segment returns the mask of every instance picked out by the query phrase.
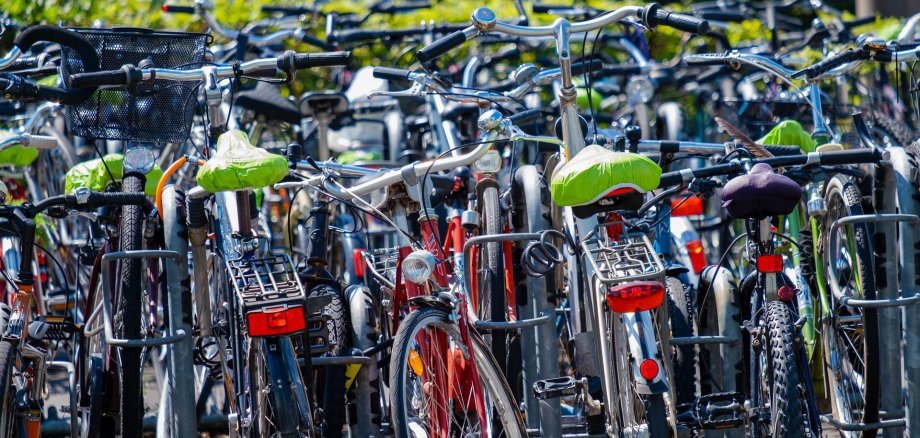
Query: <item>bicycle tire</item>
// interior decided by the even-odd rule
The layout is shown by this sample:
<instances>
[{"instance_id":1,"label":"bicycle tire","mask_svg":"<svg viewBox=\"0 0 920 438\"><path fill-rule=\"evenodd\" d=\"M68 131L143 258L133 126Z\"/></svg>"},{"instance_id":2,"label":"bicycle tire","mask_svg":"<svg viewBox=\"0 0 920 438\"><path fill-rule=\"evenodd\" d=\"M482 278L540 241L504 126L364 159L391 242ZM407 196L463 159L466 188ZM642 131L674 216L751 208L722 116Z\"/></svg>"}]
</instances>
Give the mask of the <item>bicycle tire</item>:
<instances>
[{"instance_id":1,"label":"bicycle tire","mask_svg":"<svg viewBox=\"0 0 920 438\"><path fill-rule=\"evenodd\" d=\"M377 364L377 355L373 355L374 363L362 365L356 377L350 392L352 409L349 413L349 427L351 436L379 436L381 424L380 381L380 370ZM363 286L353 285L346 290L346 295L350 308L349 319L351 326L352 346L357 349L363 351L376 346L378 337L377 314L378 310L373 296L368 288Z\"/></svg>"},{"instance_id":2,"label":"bicycle tire","mask_svg":"<svg viewBox=\"0 0 920 438\"><path fill-rule=\"evenodd\" d=\"M119 347L118 352L120 359L120 389L119 393L120 405L120 426L122 438L141 438L143 434L143 376L142 348L129 348ZM142 339L142 300L143 282L142 271L143 263L141 259L127 258L119 261L120 273L117 295L119 299L119 307L116 318L116 327L119 337L125 339ZM119 247L122 252L140 250L142 246L143 230L143 207L135 204L122 207L119 228ZM145 179L142 175L132 173L124 176L121 189L126 193L144 193Z\"/></svg>"},{"instance_id":3,"label":"bicycle tire","mask_svg":"<svg viewBox=\"0 0 920 438\"><path fill-rule=\"evenodd\" d=\"M409 359L416 337L421 330L439 329L443 333L460 338L460 328L452 321L447 311L433 308L422 308L410 313L401 324L395 336L390 363L391 421L396 438L413 437L408 419L410 411L407 394L410 388L410 382L406 379L410 371ZM469 334L472 341L472 363L476 366L484 390L488 391L486 399L493 404L488 408L493 415L493 424L497 419L503 432L502 436L523 438L527 436L523 420L517 412L517 405L505 380L494 358L482 339L475 331L471 330ZM464 361L470 357L468 351ZM458 348L458 353L463 354Z\"/></svg>"},{"instance_id":4,"label":"bicycle tire","mask_svg":"<svg viewBox=\"0 0 920 438\"><path fill-rule=\"evenodd\" d=\"M484 245L484 253L482 266L485 270L488 288L480 288L480 302L488 302L488 313L480 308L480 317L492 321L506 321L505 306L506 308L503 262L503 245L499 242L489 242ZM486 235L498 235L503 234L501 211L498 186L494 185L488 185L482 190L480 195L482 228ZM500 358L500 369L504 372L507 368L508 340L505 331L497 331L492 333L490 341L492 351L496 358Z\"/></svg>"},{"instance_id":5,"label":"bicycle tire","mask_svg":"<svg viewBox=\"0 0 920 438\"><path fill-rule=\"evenodd\" d=\"M763 312L763 326L766 330L766 347L763 351L767 356L769 382L762 382L770 396L770 428L771 436L779 438L790 438L807 436L804 426L805 415L803 408L802 392L799 387L801 380L794 348L795 342L795 319L789 307L784 302L775 301L766 303Z\"/></svg>"},{"instance_id":6,"label":"bicycle tire","mask_svg":"<svg viewBox=\"0 0 920 438\"><path fill-rule=\"evenodd\" d=\"M280 352L282 348L277 343L290 341L285 338L267 338L256 341L262 341L265 347L262 352L266 363L266 371L269 384L271 397L269 409L270 413L263 411L256 415L271 415L270 423L275 429L275 434L269 435L284 438L301 438L298 421L300 417L294 408L296 404L291 390L292 386L288 370L296 367L285 366Z\"/></svg>"},{"instance_id":7,"label":"bicycle tire","mask_svg":"<svg viewBox=\"0 0 920 438\"><path fill-rule=\"evenodd\" d=\"M861 375L863 404L856 418L852 418L852 413L843 412L846 399L838 399L838 387L842 381L835 378L829 378L831 401L834 417L849 422L858 422L871 423L879 421L880 383L880 363L878 314L876 310L865 308L861 309L847 308L845 312L860 312L860 316L863 357L861 361L862 371ZM876 298L876 289L869 229L865 223L854 223L852 227L853 242L848 242L848 248L851 244L856 254L847 254L852 268L858 269L859 274L856 279L865 299L871 300ZM838 175L829 180L824 194L828 208L828 218L834 218L864 214L858 190L853 183ZM825 360L831 376L840 371L842 377L847 370L837 369L829 356L834 355L840 360L852 359L849 355L840 353L835 337L838 333L837 318L831 318L829 322L834 325L826 326L822 333L822 341L826 351ZM826 248L822 255L825 266L838 260L831 252L835 252L833 248ZM871 438L877 436L877 430L863 432L864 437ZM836 215L832 210L843 209ZM844 388L848 393L852 394L852 389ZM830 243L831 235L824 241ZM835 299L831 296L831 302L836 303ZM829 277L828 281L838 281Z\"/></svg>"},{"instance_id":8,"label":"bicycle tire","mask_svg":"<svg viewBox=\"0 0 920 438\"><path fill-rule=\"evenodd\" d=\"M12 397L16 394L15 388L12 388L12 370L15 360L16 346L12 341L4 340L0 342L0 385L2 385L3 391L0 402L0 419L2 422L0 429L5 437L10 437L14 436L13 431L15 415Z\"/></svg>"},{"instance_id":9,"label":"bicycle tire","mask_svg":"<svg viewBox=\"0 0 920 438\"><path fill-rule=\"evenodd\" d=\"M668 438L674 436L669 425L666 403L664 399L664 394L652 394L645 397L644 401L645 407L645 417L648 427L648 433L650 438Z\"/></svg>"},{"instance_id":10,"label":"bicycle tire","mask_svg":"<svg viewBox=\"0 0 920 438\"><path fill-rule=\"evenodd\" d=\"M695 337L697 333L696 314L694 307L695 300L692 289L677 278L670 277L666 279L671 334L672 338ZM687 345L671 346L672 367L675 378L672 383L676 394L676 404L692 403L698 397L698 384L699 380L698 367L699 347L696 343Z\"/></svg>"},{"instance_id":11,"label":"bicycle tire","mask_svg":"<svg viewBox=\"0 0 920 438\"><path fill-rule=\"evenodd\" d=\"M343 429L346 423L346 414L347 408L345 394L345 365L336 365L323 367L319 374L322 378L322 397L323 417L325 436L329 438L341 437ZM327 327L329 335L327 341L332 347L326 354L330 356L342 356L348 352L349 327L348 318L344 301L338 289L326 284L317 286L310 290L309 296L330 296L332 301L322 309L327 318Z\"/></svg>"}]
</instances>

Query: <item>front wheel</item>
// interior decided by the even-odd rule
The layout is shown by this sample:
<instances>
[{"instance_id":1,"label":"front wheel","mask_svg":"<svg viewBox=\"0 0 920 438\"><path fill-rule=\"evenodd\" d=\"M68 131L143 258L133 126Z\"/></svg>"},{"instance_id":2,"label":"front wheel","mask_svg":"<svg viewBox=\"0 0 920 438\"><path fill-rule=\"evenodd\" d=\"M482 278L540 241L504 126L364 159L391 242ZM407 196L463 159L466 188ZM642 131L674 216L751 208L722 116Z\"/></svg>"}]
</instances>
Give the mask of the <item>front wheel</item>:
<instances>
[{"instance_id":1,"label":"front wheel","mask_svg":"<svg viewBox=\"0 0 920 438\"><path fill-rule=\"evenodd\" d=\"M471 330L469 334L473 352L469 351L461 336L460 327L449 318L448 312L432 308L423 308L413 312L402 322L395 336L390 363L391 412L393 428L397 437L446 436L488 436L487 427L493 437L527 437L526 430L517 408L517 404L493 357L478 334ZM476 406L479 402L485 407L481 412ZM474 385L476 373L481 385ZM481 418L487 419L483 425Z\"/></svg>"},{"instance_id":2,"label":"front wheel","mask_svg":"<svg viewBox=\"0 0 920 438\"><path fill-rule=\"evenodd\" d=\"M141 348L122 348L118 350L120 361L120 396L121 434L123 438L140 438L143 434L143 384L142 375L143 365ZM120 338L127 339L142 339L142 297L145 282L142 275L143 261L137 258L127 258L119 261L120 275L117 294L119 298L119 306L116 316L116 329ZM122 213L119 228L120 250L124 252L141 250L143 235L143 206L127 205L122 208ZM138 174L129 174L124 177L122 184L123 193L144 193L145 178Z\"/></svg>"}]
</instances>

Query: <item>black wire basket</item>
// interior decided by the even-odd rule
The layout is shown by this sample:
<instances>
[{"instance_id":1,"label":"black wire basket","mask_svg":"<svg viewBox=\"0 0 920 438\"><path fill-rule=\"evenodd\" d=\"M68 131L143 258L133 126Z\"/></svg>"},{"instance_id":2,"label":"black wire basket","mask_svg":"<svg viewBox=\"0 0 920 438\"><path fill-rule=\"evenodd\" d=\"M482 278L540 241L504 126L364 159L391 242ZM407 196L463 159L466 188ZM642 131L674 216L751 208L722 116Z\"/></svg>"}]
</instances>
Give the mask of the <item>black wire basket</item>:
<instances>
[{"instance_id":1,"label":"black wire basket","mask_svg":"<svg viewBox=\"0 0 920 438\"><path fill-rule=\"evenodd\" d=\"M67 107L67 126L73 135L93 139L120 140L143 143L181 143L187 141L196 107L196 83L157 79L120 88L99 89L89 100ZM158 31L130 28L115 29L73 29L94 45L99 55L102 70L116 70L127 64L142 67L185 69L198 68L204 61L211 38L209 34ZM81 62L75 51L66 47L63 51L61 71L65 84L69 75L83 71Z\"/></svg>"}]
</instances>

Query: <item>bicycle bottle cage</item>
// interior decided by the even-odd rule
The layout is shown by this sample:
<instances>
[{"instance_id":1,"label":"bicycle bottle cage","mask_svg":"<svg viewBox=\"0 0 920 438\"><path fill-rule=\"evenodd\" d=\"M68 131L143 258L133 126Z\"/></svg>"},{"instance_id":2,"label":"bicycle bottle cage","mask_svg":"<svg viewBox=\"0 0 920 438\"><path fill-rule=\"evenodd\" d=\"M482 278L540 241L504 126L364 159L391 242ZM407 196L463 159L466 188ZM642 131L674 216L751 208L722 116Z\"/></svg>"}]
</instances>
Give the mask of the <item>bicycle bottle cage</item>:
<instances>
[{"instance_id":1,"label":"bicycle bottle cage","mask_svg":"<svg viewBox=\"0 0 920 438\"><path fill-rule=\"evenodd\" d=\"M290 257L285 254L271 254L267 258L230 260L227 264L233 286L237 295L242 319L246 322L248 334L253 337L286 336L304 331L307 327L305 306L306 298L304 289L297 275Z\"/></svg>"}]
</instances>

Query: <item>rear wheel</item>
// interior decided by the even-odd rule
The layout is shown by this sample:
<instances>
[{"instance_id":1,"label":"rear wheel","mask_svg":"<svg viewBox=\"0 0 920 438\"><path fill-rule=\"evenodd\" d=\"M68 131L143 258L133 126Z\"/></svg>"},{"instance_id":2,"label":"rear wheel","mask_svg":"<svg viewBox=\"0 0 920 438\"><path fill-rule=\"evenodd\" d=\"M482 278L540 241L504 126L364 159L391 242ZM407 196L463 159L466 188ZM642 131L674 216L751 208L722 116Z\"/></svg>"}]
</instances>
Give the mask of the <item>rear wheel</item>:
<instances>
[{"instance_id":1,"label":"rear wheel","mask_svg":"<svg viewBox=\"0 0 920 438\"><path fill-rule=\"evenodd\" d=\"M118 351L120 362L120 398L121 434L123 438L140 438L143 433L143 411L142 348L129 348L119 347ZM142 276L143 263L141 259L129 258L120 261L120 278L118 291L119 307L116 314L116 329L120 338L127 339L142 339L142 296L145 282ZM142 206L128 205L123 207L119 229L120 250L124 252L140 250L142 245L143 227L143 213ZM125 193L144 193L144 176L137 174L130 174L123 177L122 188Z\"/></svg>"},{"instance_id":2,"label":"rear wheel","mask_svg":"<svg viewBox=\"0 0 920 438\"><path fill-rule=\"evenodd\" d=\"M493 321L507 321L506 306L514 303L506 303L505 294L503 260L503 245L499 242L491 242L483 245L480 268L482 273L479 291L480 309L480 318ZM499 196L498 186L490 185L482 189L480 197L482 228L484 234L494 236L504 233ZM508 335L503 331L494 331L489 337L492 353L499 361L500 366L503 371L507 369L508 343Z\"/></svg>"},{"instance_id":3,"label":"rear wheel","mask_svg":"<svg viewBox=\"0 0 920 438\"><path fill-rule=\"evenodd\" d=\"M781 438L806 436L803 392L800 387L802 379L797 363L795 349L795 319L789 307L783 302L776 301L767 303L763 311L763 323L766 345L763 352L766 367L761 370L762 379L759 387L762 392L761 404L769 403L770 423L766 436Z\"/></svg>"},{"instance_id":4,"label":"rear wheel","mask_svg":"<svg viewBox=\"0 0 920 438\"><path fill-rule=\"evenodd\" d=\"M495 437L525 437L526 432L515 401L493 357L479 336L473 330L469 333L473 351L469 351L461 340L460 327L451 321L447 311L431 308L421 308L408 316L401 324L395 336L390 364L391 403L391 420L397 437L448 436L486 436L489 428ZM481 391L478 395L473 383L473 366L478 374ZM476 397L483 401L485 409L482 413L477 408ZM487 419L484 425L480 420L481 415Z\"/></svg>"},{"instance_id":5,"label":"rear wheel","mask_svg":"<svg viewBox=\"0 0 920 438\"><path fill-rule=\"evenodd\" d=\"M318 368L317 382L322 388L323 427L325 437L341 437L346 420L345 365L332 365ZM327 341L330 348L326 355L335 357L345 355L348 351L348 323L346 309L343 298L337 288L327 285L321 285L313 288L310 292L309 296L329 296L333 300L323 308L329 335Z\"/></svg>"},{"instance_id":6,"label":"rear wheel","mask_svg":"<svg viewBox=\"0 0 920 438\"><path fill-rule=\"evenodd\" d=\"M678 278L667 277L667 295L671 333L671 337L676 338L693 337L697 334L695 309L694 305L693 289L682 283ZM697 383L699 379L697 368L699 348L695 343L687 345L671 345L671 353L673 374L676 378L671 382L676 394L676 404L692 403L697 397Z\"/></svg>"},{"instance_id":7,"label":"rear wheel","mask_svg":"<svg viewBox=\"0 0 920 438\"><path fill-rule=\"evenodd\" d=\"M14 384L13 380L14 368L14 363L16 359L16 345L9 341L0 341L0 383L2 390L2 404L0 404L0 429L3 437L11 437L19 435L15 431L17 431L21 425L19 417L16 415L14 401L17 392L17 388Z\"/></svg>"}]
</instances>

